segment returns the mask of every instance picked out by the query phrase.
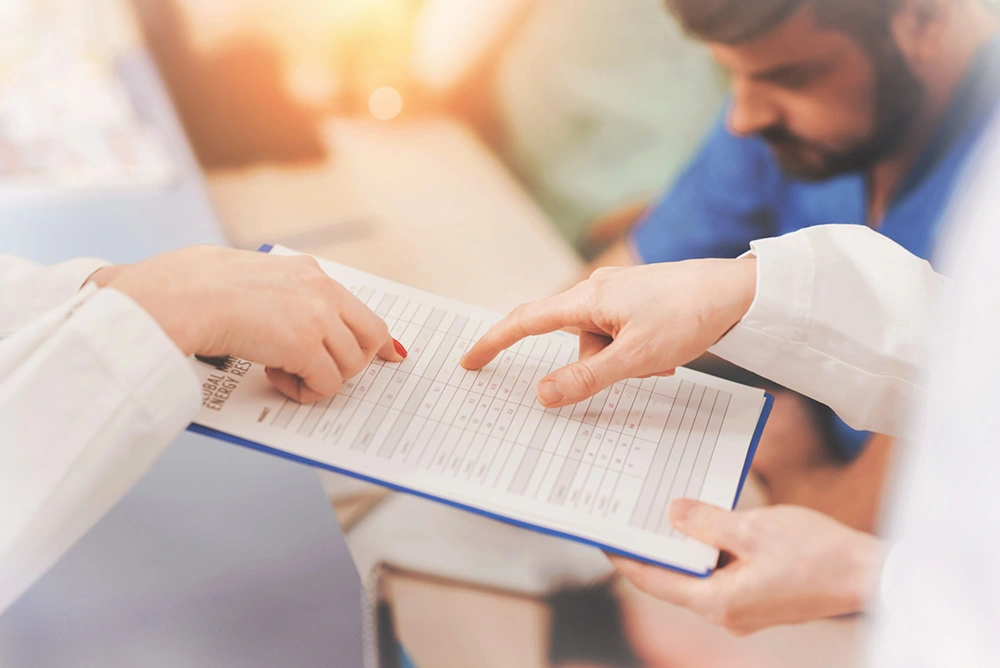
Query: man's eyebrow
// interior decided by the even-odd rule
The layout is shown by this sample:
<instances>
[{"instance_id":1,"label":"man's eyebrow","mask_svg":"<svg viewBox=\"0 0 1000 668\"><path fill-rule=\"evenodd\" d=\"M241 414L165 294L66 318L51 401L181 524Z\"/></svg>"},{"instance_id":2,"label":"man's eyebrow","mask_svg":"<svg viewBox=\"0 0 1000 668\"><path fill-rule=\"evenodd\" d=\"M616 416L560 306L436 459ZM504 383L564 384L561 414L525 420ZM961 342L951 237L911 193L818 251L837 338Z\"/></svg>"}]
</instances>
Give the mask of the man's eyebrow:
<instances>
[{"instance_id":1,"label":"man's eyebrow","mask_svg":"<svg viewBox=\"0 0 1000 668\"><path fill-rule=\"evenodd\" d=\"M776 82L789 78L812 72L820 67L820 63L794 63L790 64L779 65L765 70L754 72L749 75L751 79L759 81Z\"/></svg>"}]
</instances>

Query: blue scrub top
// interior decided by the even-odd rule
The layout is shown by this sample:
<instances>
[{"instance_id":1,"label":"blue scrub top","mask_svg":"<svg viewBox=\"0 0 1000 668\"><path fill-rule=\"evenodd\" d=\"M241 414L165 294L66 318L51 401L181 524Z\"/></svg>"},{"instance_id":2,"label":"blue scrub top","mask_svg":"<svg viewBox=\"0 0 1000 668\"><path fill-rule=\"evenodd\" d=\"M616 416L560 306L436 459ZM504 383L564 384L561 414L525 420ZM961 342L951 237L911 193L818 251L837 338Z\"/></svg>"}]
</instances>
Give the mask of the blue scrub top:
<instances>
[{"instance_id":1,"label":"blue scrub top","mask_svg":"<svg viewBox=\"0 0 1000 668\"><path fill-rule=\"evenodd\" d=\"M689 259L736 257L747 251L752 240L781 235L810 226L833 223L866 224L868 205L865 173L851 173L819 183L798 181L784 175L764 141L756 137L740 138L728 132L721 118L698 153L667 194L630 234L633 247L645 263L676 261ZM900 186L878 230L913 253L934 262L933 253L948 202L964 167L978 147L1000 101L1000 36L982 47L930 142ZM831 414L834 454L849 461L863 449L869 433L853 430Z\"/></svg>"}]
</instances>

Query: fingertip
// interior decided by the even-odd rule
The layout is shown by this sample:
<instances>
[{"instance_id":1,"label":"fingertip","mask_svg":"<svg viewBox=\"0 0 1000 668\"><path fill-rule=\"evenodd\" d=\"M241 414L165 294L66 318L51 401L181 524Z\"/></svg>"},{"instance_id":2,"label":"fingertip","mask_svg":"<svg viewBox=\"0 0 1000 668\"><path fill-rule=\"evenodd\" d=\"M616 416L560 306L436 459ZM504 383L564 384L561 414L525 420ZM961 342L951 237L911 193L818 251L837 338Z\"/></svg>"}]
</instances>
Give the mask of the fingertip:
<instances>
[{"instance_id":1,"label":"fingertip","mask_svg":"<svg viewBox=\"0 0 1000 668\"><path fill-rule=\"evenodd\" d=\"M483 348L481 344L477 343L464 355L460 361L460 365L467 370L479 370L491 362L497 355Z\"/></svg>"},{"instance_id":2,"label":"fingertip","mask_svg":"<svg viewBox=\"0 0 1000 668\"><path fill-rule=\"evenodd\" d=\"M539 401L544 405L548 407L555 407L562 403L565 399L565 395L559 382L554 379L544 379L538 383L536 390L536 395Z\"/></svg>"},{"instance_id":3,"label":"fingertip","mask_svg":"<svg viewBox=\"0 0 1000 668\"><path fill-rule=\"evenodd\" d=\"M394 338L390 337L379 349L376 354L381 359L387 362L394 363L401 363L405 358L405 349ZM402 348L403 353L399 352Z\"/></svg>"}]
</instances>

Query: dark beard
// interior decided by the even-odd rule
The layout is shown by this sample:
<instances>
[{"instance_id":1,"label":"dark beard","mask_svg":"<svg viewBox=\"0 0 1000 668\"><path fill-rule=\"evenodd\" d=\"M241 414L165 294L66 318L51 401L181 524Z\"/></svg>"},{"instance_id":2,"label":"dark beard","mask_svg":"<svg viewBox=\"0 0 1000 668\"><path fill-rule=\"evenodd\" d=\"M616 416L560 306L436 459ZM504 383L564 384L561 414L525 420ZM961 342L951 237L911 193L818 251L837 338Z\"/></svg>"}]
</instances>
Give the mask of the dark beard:
<instances>
[{"instance_id":1,"label":"dark beard","mask_svg":"<svg viewBox=\"0 0 1000 668\"><path fill-rule=\"evenodd\" d=\"M891 38L886 37L881 45L868 48L875 69L874 130L868 138L845 150L836 152L791 134L784 126L774 126L763 131L758 135L770 145L783 171L790 177L805 181L822 181L848 173L865 171L898 149L925 107L925 87L912 71L901 52ZM781 149L809 151L820 158L809 163L781 153Z\"/></svg>"}]
</instances>

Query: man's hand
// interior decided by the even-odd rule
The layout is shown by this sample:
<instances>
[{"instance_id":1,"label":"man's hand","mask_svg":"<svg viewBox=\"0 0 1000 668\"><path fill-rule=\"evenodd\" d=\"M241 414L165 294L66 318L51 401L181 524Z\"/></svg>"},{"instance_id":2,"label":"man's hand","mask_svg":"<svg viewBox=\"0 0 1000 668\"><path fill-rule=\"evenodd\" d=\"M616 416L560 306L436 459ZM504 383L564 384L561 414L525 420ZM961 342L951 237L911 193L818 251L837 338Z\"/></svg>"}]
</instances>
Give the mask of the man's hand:
<instances>
[{"instance_id":1,"label":"man's hand","mask_svg":"<svg viewBox=\"0 0 1000 668\"><path fill-rule=\"evenodd\" d=\"M170 252L135 264L104 268L95 273L90 280L128 295L144 308L186 355L197 354L208 356L234 355L265 365L268 377L280 391L299 402L309 403L338 392L344 380L358 374L376 355L390 362L401 362L406 352L390 337L386 324L346 289L325 275L315 260L307 256L285 257L206 246Z\"/></svg>"},{"instance_id":2,"label":"man's hand","mask_svg":"<svg viewBox=\"0 0 1000 668\"><path fill-rule=\"evenodd\" d=\"M880 543L875 537L853 530L815 511L793 506L777 506L733 512L690 500L677 500L670 507L670 517L676 527L694 538L717 547L729 554L733 560L707 578L700 579L618 557L610 557L616 568L638 588L656 597L688 608L737 635L746 635L775 625L792 624L862 611L875 582L882 557Z\"/></svg>"},{"instance_id":3,"label":"man's hand","mask_svg":"<svg viewBox=\"0 0 1000 668\"><path fill-rule=\"evenodd\" d=\"M734 260L703 260L625 268L605 268L595 271L591 278L561 294L518 307L486 333L463 358L462 365L468 369L481 369L505 349L525 338L573 326L580 331L580 360L541 379L537 389L538 398L545 406L556 407L576 403L625 378L664 375L704 353L743 317L752 303L756 289L756 259L751 257Z\"/></svg>"}]
</instances>

